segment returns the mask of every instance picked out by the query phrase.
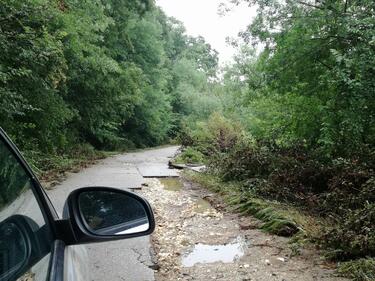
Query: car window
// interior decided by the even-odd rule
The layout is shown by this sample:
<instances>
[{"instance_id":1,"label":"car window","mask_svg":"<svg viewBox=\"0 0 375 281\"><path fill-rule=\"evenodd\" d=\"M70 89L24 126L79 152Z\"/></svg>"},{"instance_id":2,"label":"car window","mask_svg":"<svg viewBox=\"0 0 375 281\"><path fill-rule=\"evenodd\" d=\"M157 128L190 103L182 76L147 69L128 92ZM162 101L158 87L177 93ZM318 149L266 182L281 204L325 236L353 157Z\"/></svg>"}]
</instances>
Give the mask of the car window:
<instances>
[{"instance_id":1,"label":"car window","mask_svg":"<svg viewBox=\"0 0 375 281\"><path fill-rule=\"evenodd\" d=\"M47 280L48 270L52 240L50 228L46 220L38 203L32 188L33 183L29 175L6 144L0 139L0 281L23 280Z\"/></svg>"}]
</instances>

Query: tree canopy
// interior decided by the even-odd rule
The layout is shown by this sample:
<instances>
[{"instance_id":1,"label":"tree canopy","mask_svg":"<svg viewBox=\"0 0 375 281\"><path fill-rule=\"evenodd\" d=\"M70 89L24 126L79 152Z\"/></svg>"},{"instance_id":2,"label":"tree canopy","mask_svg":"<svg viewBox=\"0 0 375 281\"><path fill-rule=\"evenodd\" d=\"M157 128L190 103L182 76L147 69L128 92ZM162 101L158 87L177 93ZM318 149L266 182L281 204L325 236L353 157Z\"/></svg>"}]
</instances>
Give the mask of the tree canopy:
<instances>
[{"instance_id":1,"label":"tree canopy","mask_svg":"<svg viewBox=\"0 0 375 281\"><path fill-rule=\"evenodd\" d=\"M68 149L77 142L87 142L100 149L108 149L161 144L176 134L180 126L181 103L188 91L198 91L207 84L208 78L216 75L217 53L201 38L194 38L186 35L183 25L175 19L167 17L152 1L144 0L131 1L69 0L5 0L0 7L0 102L4 109L0 114L1 125L24 148L51 152ZM190 81L192 87L185 87Z\"/></svg>"}]
</instances>

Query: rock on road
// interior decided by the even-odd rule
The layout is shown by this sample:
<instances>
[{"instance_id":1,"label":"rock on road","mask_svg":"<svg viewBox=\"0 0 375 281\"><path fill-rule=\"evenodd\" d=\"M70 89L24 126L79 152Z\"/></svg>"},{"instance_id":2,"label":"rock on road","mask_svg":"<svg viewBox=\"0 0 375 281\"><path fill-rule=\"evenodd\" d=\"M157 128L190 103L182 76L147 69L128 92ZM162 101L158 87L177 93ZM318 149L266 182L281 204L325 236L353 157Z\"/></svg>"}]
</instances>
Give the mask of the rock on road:
<instances>
[{"instance_id":1,"label":"rock on road","mask_svg":"<svg viewBox=\"0 0 375 281\"><path fill-rule=\"evenodd\" d=\"M145 177L155 177L178 176L175 170L168 169L168 164L169 158L175 154L179 147L177 146L166 147L146 150L137 152L122 154L102 160L92 167L87 168L76 174L69 174L68 178L52 190L48 191L49 196L57 211L61 214L65 200L71 191L78 188L88 186L106 186L126 189L140 187L145 181ZM89 259L88 266L91 278L86 280L100 281L105 280L118 281L116 280L149 281L154 280L154 271L148 267L152 264L150 251L151 245L149 236L130 239L104 243L90 244L87 246Z\"/></svg>"}]
</instances>

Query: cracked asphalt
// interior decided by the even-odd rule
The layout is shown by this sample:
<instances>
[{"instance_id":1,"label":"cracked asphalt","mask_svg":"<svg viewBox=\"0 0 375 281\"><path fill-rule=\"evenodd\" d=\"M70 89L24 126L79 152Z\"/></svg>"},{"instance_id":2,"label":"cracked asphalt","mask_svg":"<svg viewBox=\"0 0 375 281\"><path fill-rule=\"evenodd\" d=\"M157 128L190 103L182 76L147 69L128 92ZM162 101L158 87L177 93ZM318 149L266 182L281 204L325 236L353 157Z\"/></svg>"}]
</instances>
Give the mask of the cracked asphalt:
<instances>
[{"instance_id":1,"label":"cracked asphalt","mask_svg":"<svg viewBox=\"0 0 375 281\"><path fill-rule=\"evenodd\" d=\"M78 173L69 174L66 180L48 192L48 194L57 211L61 214L65 200L71 191L78 188L88 186L106 186L124 189L140 188L145 181L145 178L154 177L172 177L177 176L177 172L168 168L168 164L169 158L175 154L179 147L177 146L164 147L123 154L105 159L93 166L85 169ZM115 281L119 280L140 281L151 281L155 280L152 259L150 237L142 237L105 243L89 244L86 246L88 254L88 268L91 278L86 280L99 281L108 280Z\"/></svg>"}]
</instances>

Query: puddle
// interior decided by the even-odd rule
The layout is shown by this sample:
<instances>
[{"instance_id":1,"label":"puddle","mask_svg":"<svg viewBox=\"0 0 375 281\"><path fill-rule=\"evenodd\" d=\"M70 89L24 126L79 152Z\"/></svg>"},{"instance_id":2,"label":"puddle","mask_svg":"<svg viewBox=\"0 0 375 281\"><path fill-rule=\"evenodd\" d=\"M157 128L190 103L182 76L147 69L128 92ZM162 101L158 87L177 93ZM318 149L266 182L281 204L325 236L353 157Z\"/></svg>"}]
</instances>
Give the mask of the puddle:
<instances>
[{"instance_id":1,"label":"puddle","mask_svg":"<svg viewBox=\"0 0 375 281\"><path fill-rule=\"evenodd\" d=\"M198 199L195 203L194 211L198 213L203 213L210 210L212 208L211 204L207 201L203 199Z\"/></svg>"},{"instance_id":2,"label":"puddle","mask_svg":"<svg viewBox=\"0 0 375 281\"><path fill-rule=\"evenodd\" d=\"M182 265L185 267L191 267L198 263L212 263L216 262L231 263L237 260L244 255L246 244L242 238L239 237L231 243L223 245L216 245L196 244L191 252L183 256L182 261Z\"/></svg>"},{"instance_id":3,"label":"puddle","mask_svg":"<svg viewBox=\"0 0 375 281\"><path fill-rule=\"evenodd\" d=\"M180 178L161 178L159 180L163 186L165 190L172 191L179 191L182 189L183 185L183 183L178 179Z\"/></svg>"}]
</instances>

